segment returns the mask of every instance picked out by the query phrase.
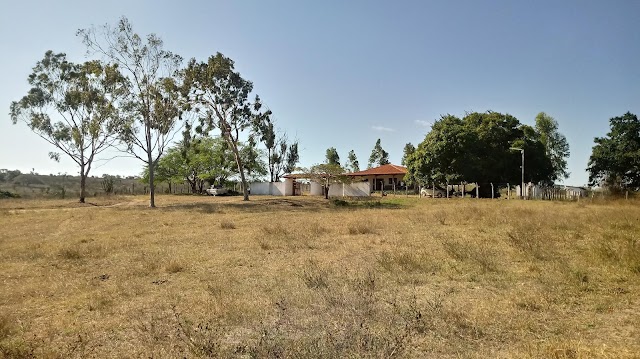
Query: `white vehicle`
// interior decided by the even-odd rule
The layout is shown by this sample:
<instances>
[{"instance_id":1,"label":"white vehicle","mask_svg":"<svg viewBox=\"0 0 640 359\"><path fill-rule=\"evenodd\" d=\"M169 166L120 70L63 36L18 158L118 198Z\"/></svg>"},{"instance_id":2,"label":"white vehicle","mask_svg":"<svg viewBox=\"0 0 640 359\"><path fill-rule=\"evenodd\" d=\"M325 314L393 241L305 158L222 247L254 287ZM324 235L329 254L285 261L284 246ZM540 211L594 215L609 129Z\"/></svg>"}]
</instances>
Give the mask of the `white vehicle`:
<instances>
[{"instance_id":1,"label":"white vehicle","mask_svg":"<svg viewBox=\"0 0 640 359\"><path fill-rule=\"evenodd\" d=\"M434 189L432 188L422 188L420 192L422 198L423 197L427 197L431 198L432 197L441 198L446 197L446 192L443 190L436 188L435 191L435 195L434 193Z\"/></svg>"},{"instance_id":2,"label":"white vehicle","mask_svg":"<svg viewBox=\"0 0 640 359\"><path fill-rule=\"evenodd\" d=\"M211 186L208 190L207 188L206 191L207 195L215 196L219 195L223 195L227 193L228 191L226 188L220 187Z\"/></svg>"}]
</instances>

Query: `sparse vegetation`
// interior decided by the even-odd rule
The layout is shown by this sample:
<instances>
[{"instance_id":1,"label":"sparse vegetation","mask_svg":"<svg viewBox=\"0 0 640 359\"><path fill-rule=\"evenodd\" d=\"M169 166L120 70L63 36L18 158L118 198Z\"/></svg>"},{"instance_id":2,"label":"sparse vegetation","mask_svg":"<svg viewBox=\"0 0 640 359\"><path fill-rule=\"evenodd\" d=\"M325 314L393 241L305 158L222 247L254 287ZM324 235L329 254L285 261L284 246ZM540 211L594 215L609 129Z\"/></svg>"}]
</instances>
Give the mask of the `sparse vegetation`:
<instances>
[{"instance_id":1,"label":"sparse vegetation","mask_svg":"<svg viewBox=\"0 0 640 359\"><path fill-rule=\"evenodd\" d=\"M220 223L220 227L223 229L235 229L236 227L233 221L227 220L222 220Z\"/></svg>"},{"instance_id":2,"label":"sparse vegetation","mask_svg":"<svg viewBox=\"0 0 640 359\"><path fill-rule=\"evenodd\" d=\"M637 331L640 297L640 212L635 201L566 203L463 199L423 200L389 195L374 210L349 199L346 209L319 198L300 197L292 207L288 199L254 197L248 204L239 197L216 198L216 216L201 209L211 204L211 197L158 196L159 209L149 213L146 197L111 197L90 207L66 200L5 199L0 207L0 357L227 357L236 358L293 357L404 357L635 358L640 351ZM212 228L211 219L220 214L222 218Z\"/></svg>"}]
</instances>

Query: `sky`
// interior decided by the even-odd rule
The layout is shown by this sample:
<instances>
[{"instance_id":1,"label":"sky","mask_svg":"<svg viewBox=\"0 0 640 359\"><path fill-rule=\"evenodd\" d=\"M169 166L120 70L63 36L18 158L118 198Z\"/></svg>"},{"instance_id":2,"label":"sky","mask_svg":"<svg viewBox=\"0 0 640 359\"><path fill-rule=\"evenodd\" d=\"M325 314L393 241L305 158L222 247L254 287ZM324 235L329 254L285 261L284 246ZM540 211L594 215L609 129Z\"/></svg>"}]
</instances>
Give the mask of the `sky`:
<instances>
[{"instance_id":1,"label":"sky","mask_svg":"<svg viewBox=\"0 0 640 359\"><path fill-rule=\"evenodd\" d=\"M570 146L568 185L584 185L588 180L586 169L594 138L608 133L609 119L629 111L640 115L640 29L636 23L640 13L640 1L565 0L561 1L474 0L430 1L259 1L89 1L8 1L0 2L0 154L0 168L20 170L24 172L78 174L78 169L72 160L62 157L60 163L50 160L47 153L56 150L21 123L12 126L8 106L28 92L27 76L47 50L66 53L71 61L86 61L86 49L75 35L78 29L115 23L125 15L139 34L155 33L163 39L165 48L189 59L203 60L219 51L234 60L238 71L254 84L254 91L273 112L278 127L300 143L301 165L307 167L324 161L326 148L335 147L344 163L350 150L354 150L363 168L378 137L394 164L400 163L405 143L420 144L433 122L446 113L463 117L465 112L490 110L513 115L523 124L534 125L536 114L543 111L556 119ZM135 159L119 157L97 163L90 175L135 175L141 173L142 163Z\"/></svg>"}]
</instances>

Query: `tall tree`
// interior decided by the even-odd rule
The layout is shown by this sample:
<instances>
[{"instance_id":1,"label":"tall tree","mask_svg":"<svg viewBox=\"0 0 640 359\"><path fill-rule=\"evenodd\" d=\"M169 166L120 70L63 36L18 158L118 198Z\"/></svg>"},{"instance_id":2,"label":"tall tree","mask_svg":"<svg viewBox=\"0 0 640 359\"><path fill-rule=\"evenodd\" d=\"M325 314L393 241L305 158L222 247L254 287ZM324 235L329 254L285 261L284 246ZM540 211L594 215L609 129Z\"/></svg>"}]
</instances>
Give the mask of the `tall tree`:
<instances>
[{"instance_id":1,"label":"tall tree","mask_svg":"<svg viewBox=\"0 0 640 359\"><path fill-rule=\"evenodd\" d=\"M13 123L24 122L35 133L74 161L80 168L80 202L84 204L86 193L86 179L96 157L116 140L116 131L122 124L115 104L125 93L124 88L125 82L116 65L106 65L98 61L89 61L82 64L75 64L68 61L65 54L47 51L43 59L37 63L28 79L28 83L32 86L28 94L18 101L12 102L10 109L10 115ZM50 151L49 156L59 162L60 153Z\"/></svg>"},{"instance_id":2,"label":"tall tree","mask_svg":"<svg viewBox=\"0 0 640 359\"><path fill-rule=\"evenodd\" d=\"M374 147L370 156L368 164L368 168L372 168L374 164L380 166L390 163L388 159L388 153L382 148L380 139L378 139Z\"/></svg>"},{"instance_id":3,"label":"tall tree","mask_svg":"<svg viewBox=\"0 0 640 359\"><path fill-rule=\"evenodd\" d=\"M358 159L357 158L354 150L351 150L348 154L346 169L352 172L356 172L360 171Z\"/></svg>"},{"instance_id":4,"label":"tall tree","mask_svg":"<svg viewBox=\"0 0 640 359\"><path fill-rule=\"evenodd\" d=\"M540 137L540 140L544 147L547 155L551 161L553 168L553 175L551 181L567 178L569 174L567 171L567 159L570 155L569 146L565 136L558 131L558 122L552 117L541 111L536 117L535 122L535 129Z\"/></svg>"},{"instance_id":5,"label":"tall tree","mask_svg":"<svg viewBox=\"0 0 640 359\"><path fill-rule=\"evenodd\" d=\"M182 61L181 57L164 49L162 40L155 34L148 34L145 41L141 36L134 32L131 24L126 17L122 17L114 29L108 25L98 28L81 29L77 33L90 52L99 54L119 67L128 80L128 98L122 107L122 116L128 121L120 129L120 138L125 147L126 152L145 163L149 171L150 207L155 207L154 171L160 158L178 131L175 130L181 118L180 94L176 76Z\"/></svg>"},{"instance_id":6,"label":"tall tree","mask_svg":"<svg viewBox=\"0 0 640 359\"><path fill-rule=\"evenodd\" d=\"M589 181L591 185L607 186L613 189L631 189L636 190L640 189L640 122L637 115L628 112L621 116L610 118L610 132L604 137L594 138L595 143L588 163Z\"/></svg>"},{"instance_id":7,"label":"tall tree","mask_svg":"<svg viewBox=\"0 0 640 359\"><path fill-rule=\"evenodd\" d=\"M298 147L298 142L289 143L286 134L277 131L269 115L257 119L255 125L255 129L267 151L268 167L269 168L270 182L277 182L283 174L292 172L299 160Z\"/></svg>"},{"instance_id":8,"label":"tall tree","mask_svg":"<svg viewBox=\"0 0 640 359\"><path fill-rule=\"evenodd\" d=\"M300 160L298 148L299 147L298 140L289 145L286 156L285 161L285 165L282 171L284 174L293 172Z\"/></svg>"},{"instance_id":9,"label":"tall tree","mask_svg":"<svg viewBox=\"0 0 640 359\"><path fill-rule=\"evenodd\" d=\"M415 151L415 147L413 144L409 143L407 143L404 147L403 152L403 156L401 162L402 166L406 166L407 162L407 160Z\"/></svg>"},{"instance_id":10,"label":"tall tree","mask_svg":"<svg viewBox=\"0 0 640 359\"><path fill-rule=\"evenodd\" d=\"M255 123L263 121L267 117L271 115L271 110L261 111L262 105L257 95L252 103L248 98L253 89L253 85L250 81L243 79L239 73L235 71L234 62L219 52L204 62L197 62L194 58L189 62L186 72L185 89L188 93L189 101L192 107L200 116L199 132L208 133L214 129L218 129L232 151L234 155L243 189L243 197L245 201L249 200L248 185L246 178L245 167L239 148L241 134L250 135Z\"/></svg>"},{"instance_id":11,"label":"tall tree","mask_svg":"<svg viewBox=\"0 0 640 359\"><path fill-rule=\"evenodd\" d=\"M340 166L340 158L336 149L337 148L331 147L326 150L326 163L330 165L333 165Z\"/></svg>"}]
</instances>

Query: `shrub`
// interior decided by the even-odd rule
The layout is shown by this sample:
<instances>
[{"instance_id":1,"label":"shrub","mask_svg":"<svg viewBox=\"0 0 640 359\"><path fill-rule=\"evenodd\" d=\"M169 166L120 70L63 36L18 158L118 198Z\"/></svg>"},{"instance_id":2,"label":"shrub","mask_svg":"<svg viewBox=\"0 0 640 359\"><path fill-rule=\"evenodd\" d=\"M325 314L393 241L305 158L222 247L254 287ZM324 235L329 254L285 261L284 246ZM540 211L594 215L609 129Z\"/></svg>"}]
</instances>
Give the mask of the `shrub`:
<instances>
[{"instance_id":1,"label":"shrub","mask_svg":"<svg viewBox=\"0 0 640 359\"><path fill-rule=\"evenodd\" d=\"M236 227L234 223L232 221L228 220L222 220L220 223L220 227L223 229L235 229Z\"/></svg>"},{"instance_id":2,"label":"shrub","mask_svg":"<svg viewBox=\"0 0 640 359\"><path fill-rule=\"evenodd\" d=\"M0 199L3 198L19 198L21 197L17 194L7 191L0 191Z\"/></svg>"}]
</instances>

